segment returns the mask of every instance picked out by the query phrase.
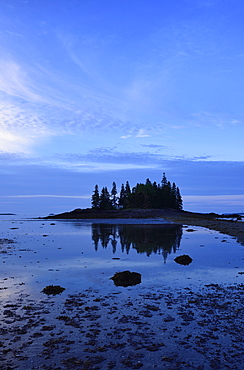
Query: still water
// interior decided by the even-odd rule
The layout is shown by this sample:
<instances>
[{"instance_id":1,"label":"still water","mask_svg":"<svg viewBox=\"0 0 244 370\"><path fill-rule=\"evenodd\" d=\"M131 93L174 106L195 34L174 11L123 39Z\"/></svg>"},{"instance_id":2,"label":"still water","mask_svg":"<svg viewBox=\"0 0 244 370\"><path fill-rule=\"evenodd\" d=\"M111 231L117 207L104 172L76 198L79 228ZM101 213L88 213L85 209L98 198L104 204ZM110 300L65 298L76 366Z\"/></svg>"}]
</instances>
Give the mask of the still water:
<instances>
[{"instance_id":1,"label":"still water","mask_svg":"<svg viewBox=\"0 0 244 370\"><path fill-rule=\"evenodd\" d=\"M87 288L109 290L113 284L111 278L114 273L126 270L138 272L142 275L141 286L146 288L155 287L197 287L203 284L216 283L220 284L225 283L230 284L243 282L244 260L244 247L228 236L203 228L182 226L164 223L160 220L85 220L77 221L17 220L11 219L0 220L0 260L1 264L0 281L0 295L7 298L12 294L28 293L33 295L38 294L47 285L60 285L66 288L69 293L75 293ZM177 264L174 259L183 254L189 255L193 261L187 266Z\"/></svg>"}]
</instances>

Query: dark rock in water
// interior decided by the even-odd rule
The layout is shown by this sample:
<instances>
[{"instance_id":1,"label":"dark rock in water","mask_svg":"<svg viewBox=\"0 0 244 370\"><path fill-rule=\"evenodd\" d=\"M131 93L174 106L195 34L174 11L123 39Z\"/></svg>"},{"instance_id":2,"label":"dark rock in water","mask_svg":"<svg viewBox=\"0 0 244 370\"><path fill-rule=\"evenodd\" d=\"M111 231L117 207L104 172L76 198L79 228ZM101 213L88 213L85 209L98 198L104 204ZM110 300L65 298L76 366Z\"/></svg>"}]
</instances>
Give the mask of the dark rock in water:
<instances>
[{"instance_id":1,"label":"dark rock in water","mask_svg":"<svg viewBox=\"0 0 244 370\"><path fill-rule=\"evenodd\" d=\"M141 274L139 273L127 271L125 271L121 272L115 273L113 277L111 277L111 278L116 286L121 286L126 287L136 285L141 283Z\"/></svg>"},{"instance_id":2,"label":"dark rock in water","mask_svg":"<svg viewBox=\"0 0 244 370\"><path fill-rule=\"evenodd\" d=\"M183 255L176 257L174 260L176 263L184 265L188 265L192 262L192 258L188 255Z\"/></svg>"},{"instance_id":3,"label":"dark rock in water","mask_svg":"<svg viewBox=\"0 0 244 370\"><path fill-rule=\"evenodd\" d=\"M62 287L57 285L58 286L50 285L48 286L47 286L41 291L44 293L48 295L53 295L60 294L66 289Z\"/></svg>"}]
</instances>

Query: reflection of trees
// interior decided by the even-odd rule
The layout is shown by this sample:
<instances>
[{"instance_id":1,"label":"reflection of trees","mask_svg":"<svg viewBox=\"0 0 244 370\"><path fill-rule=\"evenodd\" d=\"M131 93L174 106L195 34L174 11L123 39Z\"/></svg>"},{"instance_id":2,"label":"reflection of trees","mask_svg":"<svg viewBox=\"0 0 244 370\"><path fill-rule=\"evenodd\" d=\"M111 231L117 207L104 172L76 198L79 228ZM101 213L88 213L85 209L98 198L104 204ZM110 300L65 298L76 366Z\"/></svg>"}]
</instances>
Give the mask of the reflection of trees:
<instances>
[{"instance_id":1,"label":"reflection of trees","mask_svg":"<svg viewBox=\"0 0 244 370\"><path fill-rule=\"evenodd\" d=\"M98 250L99 243L103 248L107 248L111 244L113 252L115 254L118 241L120 242L122 252L126 252L128 254L131 248L135 249L139 253L146 253L148 257L153 253L163 254L165 262L167 257L173 250L174 254L179 247L182 235L182 227L179 225L167 225L149 224L145 225L137 224L92 224L92 239L95 246L95 250Z\"/></svg>"}]
</instances>

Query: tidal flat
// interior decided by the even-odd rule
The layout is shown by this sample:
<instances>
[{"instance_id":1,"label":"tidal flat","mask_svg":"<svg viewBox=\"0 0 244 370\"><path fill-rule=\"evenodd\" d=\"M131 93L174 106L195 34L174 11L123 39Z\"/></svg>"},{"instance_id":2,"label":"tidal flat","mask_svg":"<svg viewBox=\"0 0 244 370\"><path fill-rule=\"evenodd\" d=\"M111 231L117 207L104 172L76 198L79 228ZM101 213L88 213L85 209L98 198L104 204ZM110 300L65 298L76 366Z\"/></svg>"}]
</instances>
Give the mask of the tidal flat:
<instances>
[{"instance_id":1,"label":"tidal flat","mask_svg":"<svg viewBox=\"0 0 244 370\"><path fill-rule=\"evenodd\" d=\"M0 288L1 313L0 332L0 360L2 369L153 369L243 369L244 359L243 339L244 313L244 248L235 238L204 227L163 223L162 219L132 220L35 220L1 219L0 224L0 251L1 265ZM141 283L134 286L116 286L111 278L114 274L126 270L141 274ZM174 259L181 255L189 255L192 261L187 265L177 264ZM45 286L61 286L60 294L44 294Z\"/></svg>"}]
</instances>

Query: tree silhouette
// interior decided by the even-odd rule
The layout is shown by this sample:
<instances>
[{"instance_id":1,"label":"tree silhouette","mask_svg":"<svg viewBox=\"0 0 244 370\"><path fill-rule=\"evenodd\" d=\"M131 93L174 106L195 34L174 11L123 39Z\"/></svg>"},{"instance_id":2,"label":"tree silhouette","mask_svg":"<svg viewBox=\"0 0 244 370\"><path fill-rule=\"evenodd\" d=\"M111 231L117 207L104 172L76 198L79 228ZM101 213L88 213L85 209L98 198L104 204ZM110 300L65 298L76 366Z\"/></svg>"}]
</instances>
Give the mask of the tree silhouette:
<instances>
[{"instance_id":1,"label":"tree silhouette","mask_svg":"<svg viewBox=\"0 0 244 370\"><path fill-rule=\"evenodd\" d=\"M99 208L102 210L107 210L112 209L112 204L110 199L110 195L108 190L107 187L103 187L101 192L100 199L100 204Z\"/></svg>"},{"instance_id":2,"label":"tree silhouette","mask_svg":"<svg viewBox=\"0 0 244 370\"><path fill-rule=\"evenodd\" d=\"M92 208L104 210L121 208L125 209L132 208L157 209L171 208L181 210L183 207L183 202L179 189L173 181L171 186L171 182L167 180L165 173L163 173L161 184L153 183L147 177L145 184L141 183L137 183L136 186L131 189L128 181L126 181L126 185L122 184L119 199L117 196L117 190L115 181L112 185L111 196L108 191L107 187L102 188L101 194L99 197L98 187L96 184L92 199Z\"/></svg>"},{"instance_id":3,"label":"tree silhouette","mask_svg":"<svg viewBox=\"0 0 244 370\"><path fill-rule=\"evenodd\" d=\"M100 198L99 194L98 185L95 185L95 187L92 197L92 208L97 209L99 209L100 205Z\"/></svg>"},{"instance_id":4,"label":"tree silhouette","mask_svg":"<svg viewBox=\"0 0 244 370\"><path fill-rule=\"evenodd\" d=\"M111 202L112 208L116 209L117 207L117 189L116 184L114 181L112 185L111 196Z\"/></svg>"}]
</instances>

